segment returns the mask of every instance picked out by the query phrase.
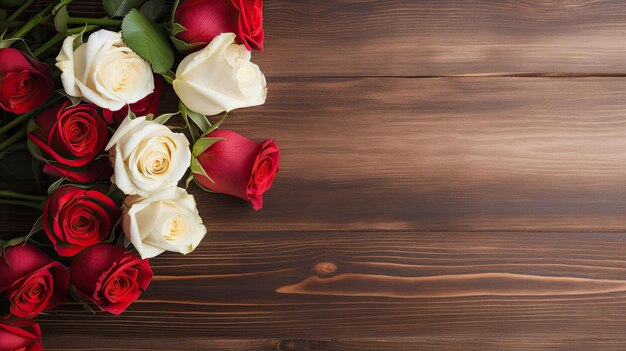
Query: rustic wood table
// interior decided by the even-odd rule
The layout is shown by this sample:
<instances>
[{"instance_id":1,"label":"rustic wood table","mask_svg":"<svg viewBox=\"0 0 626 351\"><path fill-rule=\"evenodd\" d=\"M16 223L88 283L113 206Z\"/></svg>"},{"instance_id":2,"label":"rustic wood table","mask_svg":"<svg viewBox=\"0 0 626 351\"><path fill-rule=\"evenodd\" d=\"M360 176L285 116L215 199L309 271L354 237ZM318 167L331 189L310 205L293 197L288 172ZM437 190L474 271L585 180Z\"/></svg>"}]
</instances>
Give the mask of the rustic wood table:
<instances>
[{"instance_id":1,"label":"rustic wood table","mask_svg":"<svg viewBox=\"0 0 626 351\"><path fill-rule=\"evenodd\" d=\"M572 0L566 1L266 0L265 5L266 51L253 57L268 77L269 93L266 105L235 112L226 125L252 138L274 137L282 149L281 172L266 198L265 208L256 214L243 201L194 190L209 233L200 248L187 257L167 253L152 261L156 276L149 291L121 317L86 312L75 304L40 318L47 350L395 350L626 350L626 37L626 3L616 0ZM3 231L20 234L27 232L37 214L23 209L2 207ZM87 10L99 1L76 1L73 8ZM165 108L175 109L174 96L164 99Z\"/></svg>"}]
</instances>

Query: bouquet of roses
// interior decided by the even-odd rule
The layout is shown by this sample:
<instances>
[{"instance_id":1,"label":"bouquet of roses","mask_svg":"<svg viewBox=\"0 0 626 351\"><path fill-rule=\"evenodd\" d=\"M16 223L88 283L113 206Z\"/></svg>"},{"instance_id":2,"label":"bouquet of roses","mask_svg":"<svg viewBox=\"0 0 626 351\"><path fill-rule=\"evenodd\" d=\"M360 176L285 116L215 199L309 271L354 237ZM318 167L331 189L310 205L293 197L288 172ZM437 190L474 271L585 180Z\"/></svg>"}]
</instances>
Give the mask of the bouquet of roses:
<instances>
[{"instance_id":1,"label":"bouquet of roses","mask_svg":"<svg viewBox=\"0 0 626 351\"><path fill-rule=\"evenodd\" d=\"M195 250L207 232L192 195L186 191L191 181L204 190L244 198L258 211L263 205L263 194L270 187L278 170L280 148L271 140L257 142L221 127L230 110L264 104L266 96L266 81L258 66L251 62L251 50L263 50L262 0L186 0L167 8L161 0L133 1L103 0L106 18L71 17L67 7L71 0L53 2L34 15L27 11L36 0L0 0L0 6L16 6L0 13L0 107L4 110L0 127L0 160L8 162L26 151L50 183L46 195L0 190L0 203L29 206L43 211L30 233L0 243L0 350L42 350L39 326L31 319L69 300L97 306L100 310L119 315L148 288L153 274L148 260L166 251L187 254ZM157 114L165 85L170 83L179 100L178 110Z\"/></svg>"}]
</instances>

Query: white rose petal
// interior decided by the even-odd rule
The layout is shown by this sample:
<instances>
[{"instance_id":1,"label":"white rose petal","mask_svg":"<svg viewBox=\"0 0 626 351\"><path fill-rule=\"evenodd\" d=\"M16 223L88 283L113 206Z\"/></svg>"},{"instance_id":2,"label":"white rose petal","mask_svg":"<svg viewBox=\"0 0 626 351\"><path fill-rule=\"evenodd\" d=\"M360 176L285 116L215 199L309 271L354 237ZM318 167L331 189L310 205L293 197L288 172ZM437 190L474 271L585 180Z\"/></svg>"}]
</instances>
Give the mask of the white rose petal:
<instances>
[{"instance_id":1,"label":"white rose petal","mask_svg":"<svg viewBox=\"0 0 626 351\"><path fill-rule=\"evenodd\" d=\"M189 142L183 133L174 133L167 127L152 121L148 121L144 116L133 119L126 117L111 138L105 150L109 151L109 156L115 172L110 180L122 191L128 195L136 195L147 196L151 193L176 186L190 165L191 159L191 153L189 149Z\"/></svg>"},{"instance_id":2,"label":"white rose petal","mask_svg":"<svg viewBox=\"0 0 626 351\"><path fill-rule=\"evenodd\" d=\"M165 190L148 197L128 196L125 202L122 223L125 235L138 251L142 258L150 258L158 255L165 251L178 252L182 254L188 254L196 248L207 232L197 211L195 199L182 188L169 188Z\"/></svg>"},{"instance_id":3,"label":"white rose petal","mask_svg":"<svg viewBox=\"0 0 626 351\"><path fill-rule=\"evenodd\" d=\"M80 97L100 107L116 111L127 105L138 101L154 91L154 79L150 65L124 44L120 33L104 30L100 30L91 34L87 42L73 49L74 41L77 35L69 36L64 40L61 50L56 59L56 66L62 71L61 78L65 92L71 96Z\"/></svg>"},{"instance_id":4,"label":"white rose petal","mask_svg":"<svg viewBox=\"0 0 626 351\"><path fill-rule=\"evenodd\" d=\"M203 49L193 53L184 58L179 65L176 72L176 78L173 82L173 87L176 93L183 103L192 110L207 115L213 115L239 108L260 105L265 102L267 91L265 78L257 65L250 62L251 55L244 45L238 45L234 42L236 35L232 33L224 33L213 39L210 44Z\"/></svg>"}]
</instances>

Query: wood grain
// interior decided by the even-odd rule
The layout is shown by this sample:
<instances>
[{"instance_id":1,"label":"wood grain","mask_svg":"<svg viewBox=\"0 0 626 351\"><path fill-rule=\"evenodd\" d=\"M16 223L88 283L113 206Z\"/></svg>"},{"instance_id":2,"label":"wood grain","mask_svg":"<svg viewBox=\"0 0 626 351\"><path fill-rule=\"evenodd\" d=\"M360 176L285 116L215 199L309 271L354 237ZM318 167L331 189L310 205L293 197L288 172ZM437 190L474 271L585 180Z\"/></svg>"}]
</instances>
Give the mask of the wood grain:
<instances>
[{"instance_id":1,"label":"wood grain","mask_svg":"<svg viewBox=\"0 0 626 351\"><path fill-rule=\"evenodd\" d=\"M312 350L325 350L323 340L366 337L391 342L397 337L417 339L435 337L453 340L479 338L485 343L488 335L500 335L519 339L522 345L531 345L539 339L559 337L566 344L585 339L615 338L616 345L623 345L623 316L626 312L626 293L623 288L626 269L626 236L622 233L537 233L491 232L487 233L359 232L291 233L223 232L211 234L194 254L184 258L169 253L152 262L156 276L149 290L121 317L99 314L93 316L78 306L70 306L41 318L46 335L55 335L54 331L68 331L77 336L104 330L122 338L145 334L167 337L174 335L179 339L246 338L281 340L321 340ZM304 287L297 284L317 279L316 285ZM263 343L249 348L262 350L270 347ZM414 285L405 285L407 280L420 281ZM309 350L304 347L278 349ZM201 348L191 343L188 349ZM473 294L457 294L468 290ZM336 345L327 349L343 349Z\"/></svg>"},{"instance_id":2,"label":"wood grain","mask_svg":"<svg viewBox=\"0 0 626 351\"><path fill-rule=\"evenodd\" d=\"M74 304L40 317L47 350L251 350L255 351L486 350L625 350L626 301L626 92L624 64L626 53L626 7L618 0L543 1L363 0L312 1L265 0L266 52L252 54L269 80L267 105L233 112L224 126L256 139L275 138L282 150L281 171L260 212L254 212L241 200L193 190L209 233L197 251L188 256L166 254L151 261L156 275L149 290L122 317L89 313ZM37 212L0 205L0 238L26 234L37 216ZM102 16L101 0L76 0L69 6L72 15ZM163 99L163 112L175 110L176 99L170 90Z\"/></svg>"},{"instance_id":3,"label":"wood grain","mask_svg":"<svg viewBox=\"0 0 626 351\"><path fill-rule=\"evenodd\" d=\"M275 79L270 81L270 93L266 105L253 109L236 111L224 125L257 140L267 137L275 138L282 149L281 170L274 186L266 195L264 209L255 213L243 200L203 192L192 186L209 231L369 230L466 231L488 230L589 231L626 231L626 123L622 117L626 108L624 79L594 78L572 79L518 78L452 78L430 79L353 78L349 79ZM9 207L8 230L27 232L36 214ZM174 110L175 99L171 95L163 102L164 110Z\"/></svg>"},{"instance_id":4,"label":"wood grain","mask_svg":"<svg viewBox=\"0 0 626 351\"><path fill-rule=\"evenodd\" d=\"M307 0L294 2L289 0L265 0L264 5L264 25L266 33L266 52L259 54L255 52L254 59L268 76L276 77L327 76L437 76L443 75L552 73L569 74L626 73L623 59L626 55L626 9L620 0L581 0L559 1L530 0L506 1L475 0L471 1L439 0L422 1L406 0L341 0L329 1ZM70 6L70 12L78 15L99 16L103 14L99 0L77 1Z\"/></svg>"},{"instance_id":5,"label":"wood grain","mask_svg":"<svg viewBox=\"0 0 626 351\"><path fill-rule=\"evenodd\" d=\"M591 1L583 0L561 1L528 0L512 1L475 1L435 0L427 1L363 0L323 1L311 0L294 2L287 0L266 1L267 52L256 59L270 76L416 76L552 72L565 73L624 73L624 57L626 53L626 9L621 1Z\"/></svg>"},{"instance_id":6,"label":"wood grain","mask_svg":"<svg viewBox=\"0 0 626 351\"><path fill-rule=\"evenodd\" d=\"M274 186L266 195L264 210L251 212L247 204L236 199L194 191L210 231L361 230L453 230L626 231L626 123L623 117L626 107L624 79L464 78L416 79L360 78L356 79L275 79L270 82L270 93L266 106L238 111L227 120L226 126L258 140L267 137L275 138L283 150L280 173Z\"/></svg>"},{"instance_id":7,"label":"wood grain","mask_svg":"<svg viewBox=\"0 0 626 351\"><path fill-rule=\"evenodd\" d=\"M347 339L224 339L202 338L181 338L177 339L156 337L142 340L141 346L135 346L137 338L104 337L96 338L85 336L77 336L69 337L61 335L52 335L47 339L58 345L69 345L64 347L52 348L47 348L48 351L85 350L96 351L119 350L145 351L159 349L166 349L172 351L188 350L235 351L392 351L409 351L424 350L435 351L450 350L454 351L481 350L499 350L522 351L530 350L549 351L585 351L598 349L607 350L623 350L626 345L625 341L620 339L608 340L600 340L593 338L572 337L565 339L555 339L543 336L538 339L530 337L511 337L503 336L493 340L479 339L468 336L460 335L453 337L437 337L427 336L416 338L383 338L379 339L369 338Z\"/></svg>"}]
</instances>

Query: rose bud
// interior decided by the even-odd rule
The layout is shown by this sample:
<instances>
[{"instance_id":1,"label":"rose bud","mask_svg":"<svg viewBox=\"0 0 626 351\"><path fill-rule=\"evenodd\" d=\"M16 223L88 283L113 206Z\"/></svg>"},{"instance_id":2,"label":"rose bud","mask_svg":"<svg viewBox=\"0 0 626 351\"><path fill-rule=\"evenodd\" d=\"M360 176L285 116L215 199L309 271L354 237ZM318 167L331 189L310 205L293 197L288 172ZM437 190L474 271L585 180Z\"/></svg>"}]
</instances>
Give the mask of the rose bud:
<instances>
[{"instance_id":1,"label":"rose bud","mask_svg":"<svg viewBox=\"0 0 626 351\"><path fill-rule=\"evenodd\" d=\"M90 246L101 243L109 237L113 227L121 215L121 208L107 195L97 190L85 189L70 185L60 187L50 195L46 201L43 214L44 230L60 256L73 256Z\"/></svg>"},{"instance_id":2,"label":"rose bud","mask_svg":"<svg viewBox=\"0 0 626 351\"><path fill-rule=\"evenodd\" d=\"M128 114L128 107L137 116L145 116L149 114L155 115L158 109L159 101L163 91L163 80L160 76L155 74L154 79L155 88L153 92L145 97L141 100L128 106L123 107L117 111L112 111L108 109L102 109L103 116L107 123L111 125L118 125Z\"/></svg>"},{"instance_id":3,"label":"rose bud","mask_svg":"<svg viewBox=\"0 0 626 351\"><path fill-rule=\"evenodd\" d=\"M138 117L134 119L126 118L119 126L106 147L110 157L111 162L114 166L114 174L111 180L124 194L133 194L145 196L151 193L160 191L170 187L175 187L186 172L191 162L191 154L187 137L181 133L174 133L167 126L148 120L144 117Z\"/></svg>"},{"instance_id":4,"label":"rose bud","mask_svg":"<svg viewBox=\"0 0 626 351\"><path fill-rule=\"evenodd\" d=\"M142 260L135 253L129 253L122 247L106 244L102 244L87 248L79 254L73 257L71 264L71 282L79 296L95 304L102 310L118 316L146 290L152 278L153 273L147 259Z\"/></svg>"},{"instance_id":5,"label":"rose bud","mask_svg":"<svg viewBox=\"0 0 626 351\"><path fill-rule=\"evenodd\" d=\"M279 169L279 161L280 151L277 144L272 140L266 140L261 143L255 142L231 130L215 130L205 137L198 140L194 146L194 154L196 158L192 163L191 170L196 181L206 188L214 192L235 196L251 202L254 210L260 210L263 205L263 193L269 189Z\"/></svg>"},{"instance_id":6,"label":"rose bud","mask_svg":"<svg viewBox=\"0 0 626 351\"><path fill-rule=\"evenodd\" d=\"M191 110L206 115L213 115L239 108L261 105L265 102L267 93L266 80L258 66L250 61L252 54L241 45L234 44L234 33L227 33L218 36L205 48L189 55L182 60L176 71L176 78L173 82L173 87L180 100Z\"/></svg>"},{"instance_id":7,"label":"rose bud","mask_svg":"<svg viewBox=\"0 0 626 351\"><path fill-rule=\"evenodd\" d=\"M168 188L145 198L137 196L130 196L126 198L122 223L126 237L138 251L142 258L149 258L154 257L166 251L177 252L184 255L190 253L196 248L207 232L197 209L194 197L181 188Z\"/></svg>"},{"instance_id":8,"label":"rose bud","mask_svg":"<svg viewBox=\"0 0 626 351\"><path fill-rule=\"evenodd\" d=\"M50 310L66 300L70 275L68 269L60 263L55 261L31 244L19 244L4 248L4 255L0 261L0 294L7 298L10 303L9 312L16 317L30 319L44 311Z\"/></svg>"},{"instance_id":9,"label":"rose bud","mask_svg":"<svg viewBox=\"0 0 626 351\"><path fill-rule=\"evenodd\" d=\"M18 49L10 48L4 48L0 50L0 106L5 110L16 114L20 114L32 111L40 107L49 100L53 94L54 86L50 69L47 64L38 61Z\"/></svg>"},{"instance_id":10,"label":"rose bud","mask_svg":"<svg viewBox=\"0 0 626 351\"><path fill-rule=\"evenodd\" d=\"M43 351L40 328L38 324L29 320L10 321L6 320L0 320L0 350L7 351Z\"/></svg>"},{"instance_id":11,"label":"rose bud","mask_svg":"<svg viewBox=\"0 0 626 351\"><path fill-rule=\"evenodd\" d=\"M237 42L244 45L247 50L263 50L264 38L263 23L262 0L187 0L178 5L175 15L176 22L184 27L183 31L176 33L175 37L190 46L192 50L200 49L222 33L232 32L237 34Z\"/></svg>"},{"instance_id":12,"label":"rose bud","mask_svg":"<svg viewBox=\"0 0 626 351\"><path fill-rule=\"evenodd\" d=\"M97 107L92 104L81 104L74 106L69 106L69 101L50 108L39 114L29 125L28 138L39 148L43 157L51 161L45 164L43 171L48 174L57 177L67 177L69 181L82 182L89 182L106 179L111 176L112 170L106 156L93 160L98 156L104 153L104 149L109 138L109 133L107 125L104 120L98 113Z\"/></svg>"}]
</instances>

